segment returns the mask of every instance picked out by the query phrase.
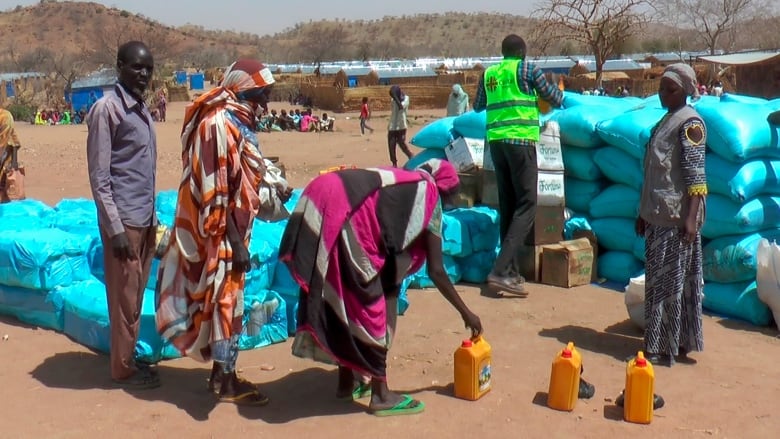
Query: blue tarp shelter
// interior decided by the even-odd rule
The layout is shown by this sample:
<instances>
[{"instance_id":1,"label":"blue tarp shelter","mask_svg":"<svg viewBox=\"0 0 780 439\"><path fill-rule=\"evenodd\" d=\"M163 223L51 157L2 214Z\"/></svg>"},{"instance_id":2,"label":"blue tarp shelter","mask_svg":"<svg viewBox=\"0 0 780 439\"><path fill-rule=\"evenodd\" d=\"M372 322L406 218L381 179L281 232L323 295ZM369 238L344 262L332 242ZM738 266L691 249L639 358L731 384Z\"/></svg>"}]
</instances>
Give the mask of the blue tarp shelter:
<instances>
[{"instance_id":1,"label":"blue tarp shelter","mask_svg":"<svg viewBox=\"0 0 780 439\"><path fill-rule=\"evenodd\" d=\"M113 88L117 78L115 68L106 68L79 79L73 82L69 95L66 95L66 99L71 105L74 111L78 112L83 108L88 111L93 102L103 96L104 92Z\"/></svg>"}]
</instances>

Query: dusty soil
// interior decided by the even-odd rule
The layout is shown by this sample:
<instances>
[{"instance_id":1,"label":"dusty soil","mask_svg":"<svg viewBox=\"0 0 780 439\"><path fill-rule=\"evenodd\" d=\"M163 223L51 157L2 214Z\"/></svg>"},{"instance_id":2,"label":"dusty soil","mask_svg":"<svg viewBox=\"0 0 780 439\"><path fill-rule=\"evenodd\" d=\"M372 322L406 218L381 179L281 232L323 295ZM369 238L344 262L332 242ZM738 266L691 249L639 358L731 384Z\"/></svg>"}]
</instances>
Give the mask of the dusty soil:
<instances>
[{"instance_id":1,"label":"dusty soil","mask_svg":"<svg viewBox=\"0 0 780 439\"><path fill-rule=\"evenodd\" d=\"M454 399L451 389L453 351L467 334L456 312L434 291L410 291L411 309L400 320L396 341L389 358L390 388L408 392L428 404L422 415L381 419L365 414L365 401L353 404L335 401L335 369L292 357L289 342L240 354L239 365L246 377L260 383L273 402L265 408L243 408L217 403L204 387L209 366L186 359L165 362L159 367L164 386L151 391L127 392L113 387L108 376L108 360L56 332L30 327L11 319L0 319L0 334L9 336L0 342L0 385L4 396L0 405L0 438L49 437L53 438L122 437L234 437L238 434L260 437L378 438L415 437L555 438L586 437L675 437L774 438L780 428L777 406L780 396L780 343L776 330L752 327L732 320L705 317L706 351L694 355L699 364L656 369L656 392L665 398L667 406L657 411L651 426L626 424L612 402L624 385L624 359L641 347L641 333L628 323L622 293L592 285L568 290L532 284L529 298L493 297L476 286L457 286L468 305L481 316L493 353L493 390L477 403ZM378 132L361 138L355 114L338 115L335 133L282 133L260 134L264 154L281 157L292 183L300 188L321 169L340 164L371 165L388 163L385 141L386 115L379 114L372 123ZM39 127L20 122L17 129L24 146L20 156L26 167L28 196L53 204L64 197L89 197L85 155L86 126ZM578 344L584 358L585 378L597 386L594 399L580 401L572 413L552 411L544 405L554 351L570 340ZM184 104L172 103L169 122L157 124L159 143L158 189L174 189L180 176L179 139ZM418 112L412 133L439 111Z\"/></svg>"}]
</instances>

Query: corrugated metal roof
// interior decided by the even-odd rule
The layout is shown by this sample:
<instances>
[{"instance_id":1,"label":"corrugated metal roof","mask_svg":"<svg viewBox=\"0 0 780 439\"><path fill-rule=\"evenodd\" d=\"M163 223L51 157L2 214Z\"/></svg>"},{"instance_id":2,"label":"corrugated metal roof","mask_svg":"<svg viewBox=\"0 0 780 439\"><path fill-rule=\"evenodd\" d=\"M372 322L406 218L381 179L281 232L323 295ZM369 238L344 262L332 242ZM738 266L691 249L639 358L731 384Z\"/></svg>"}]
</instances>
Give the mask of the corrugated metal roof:
<instances>
[{"instance_id":1,"label":"corrugated metal roof","mask_svg":"<svg viewBox=\"0 0 780 439\"><path fill-rule=\"evenodd\" d=\"M539 68L543 70L548 69L569 69L577 64L575 61L569 58L565 58L557 57L554 58L550 57L539 57L537 58L529 58L529 62L535 65Z\"/></svg>"},{"instance_id":2,"label":"corrugated metal roof","mask_svg":"<svg viewBox=\"0 0 780 439\"><path fill-rule=\"evenodd\" d=\"M606 60L603 66L603 71L616 71L639 70L647 68L647 66L639 63L631 59L613 59L609 60ZM582 65L590 71L595 71L596 69L595 58L591 56L577 57L577 64Z\"/></svg>"},{"instance_id":3,"label":"corrugated metal roof","mask_svg":"<svg viewBox=\"0 0 780 439\"><path fill-rule=\"evenodd\" d=\"M422 67L406 66L407 67L389 68L384 68L376 69L377 74L380 79L417 77L428 77L437 76L436 72L431 68Z\"/></svg>"},{"instance_id":4,"label":"corrugated metal roof","mask_svg":"<svg viewBox=\"0 0 780 439\"><path fill-rule=\"evenodd\" d=\"M42 73L36 72L10 72L6 73L0 73L0 81L13 81L19 79L37 77L45 77L46 75Z\"/></svg>"},{"instance_id":5,"label":"corrugated metal roof","mask_svg":"<svg viewBox=\"0 0 780 439\"><path fill-rule=\"evenodd\" d=\"M761 63L770 61L780 57L780 52L776 51L772 52L761 52L737 53L725 55L703 56L699 56L698 59L718 64L733 65L743 65Z\"/></svg>"},{"instance_id":6,"label":"corrugated metal roof","mask_svg":"<svg viewBox=\"0 0 780 439\"><path fill-rule=\"evenodd\" d=\"M94 72L85 77L80 78L73 82L71 86L71 90L75 90L85 88L107 87L112 85L117 82L117 77L115 68L107 68Z\"/></svg>"}]
</instances>

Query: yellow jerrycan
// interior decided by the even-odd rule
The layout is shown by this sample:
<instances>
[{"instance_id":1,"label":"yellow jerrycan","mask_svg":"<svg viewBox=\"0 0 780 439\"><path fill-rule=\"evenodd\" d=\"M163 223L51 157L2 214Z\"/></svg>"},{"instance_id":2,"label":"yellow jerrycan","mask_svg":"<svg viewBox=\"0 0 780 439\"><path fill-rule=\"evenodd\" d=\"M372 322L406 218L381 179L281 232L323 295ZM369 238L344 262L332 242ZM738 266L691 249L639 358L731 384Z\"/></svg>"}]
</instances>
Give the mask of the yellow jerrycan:
<instances>
[{"instance_id":1,"label":"yellow jerrycan","mask_svg":"<svg viewBox=\"0 0 780 439\"><path fill-rule=\"evenodd\" d=\"M461 345L454 353L454 395L458 398L475 401L491 390L491 377L492 373L491 364L491 346L480 336L473 339L464 340Z\"/></svg>"},{"instance_id":2,"label":"yellow jerrycan","mask_svg":"<svg viewBox=\"0 0 780 439\"><path fill-rule=\"evenodd\" d=\"M547 403L548 407L558 410L567 411L573 410L578 399L582 361L581 355L576 349L573 342L569 342L566 347L559 351L553 360L552 364Z\"/></svg>"},{"instance_id":3,"label":"yellow jerrycan","mask_svg":"<svg viewBox=\"0 0 780 439\"><path fill-rule=\"evenodd\" d=\"M636 357L630 360L627 365L626 372L626 378L624 398L624 420L628 422L644 424L648 424L652 421L654 406L654 372L652 364L645 358L643 352L639 351Z\"/></svg>"}]
</instances>

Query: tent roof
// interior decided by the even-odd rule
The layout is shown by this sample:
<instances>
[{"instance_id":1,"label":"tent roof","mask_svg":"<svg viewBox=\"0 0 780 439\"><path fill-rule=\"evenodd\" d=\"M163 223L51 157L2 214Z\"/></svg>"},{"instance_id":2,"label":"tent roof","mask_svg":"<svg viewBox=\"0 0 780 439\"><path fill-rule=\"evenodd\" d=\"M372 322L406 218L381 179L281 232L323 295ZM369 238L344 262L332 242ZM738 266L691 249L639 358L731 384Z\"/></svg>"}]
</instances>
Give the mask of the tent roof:
<instances>
[{"instance_id":1,"label":"tent roof","mask_svg":"<svg viewBox=\"0 0 780 439\"><path fill-rule=\"evenodd\" d=\"M704 56L699 56L699 59L713 63L729 65L743 65L763 63L780 58L780 52L767 52L763 51L761 52L735 53L726 55Z\"/></svg>"},{"instance_id":2,"label":"tent roof","mask_svg":"<svg viewBox=\"0 0 780 439\"><path fill-rule=\"evenodd\" d=\"M71 90L90 88L105 87L113 85L117 81L117 77L115 68L104 68L104 69L94 72L84 77L82 77L73 82L71 86Z\"/></svg>"}]
</instances>

